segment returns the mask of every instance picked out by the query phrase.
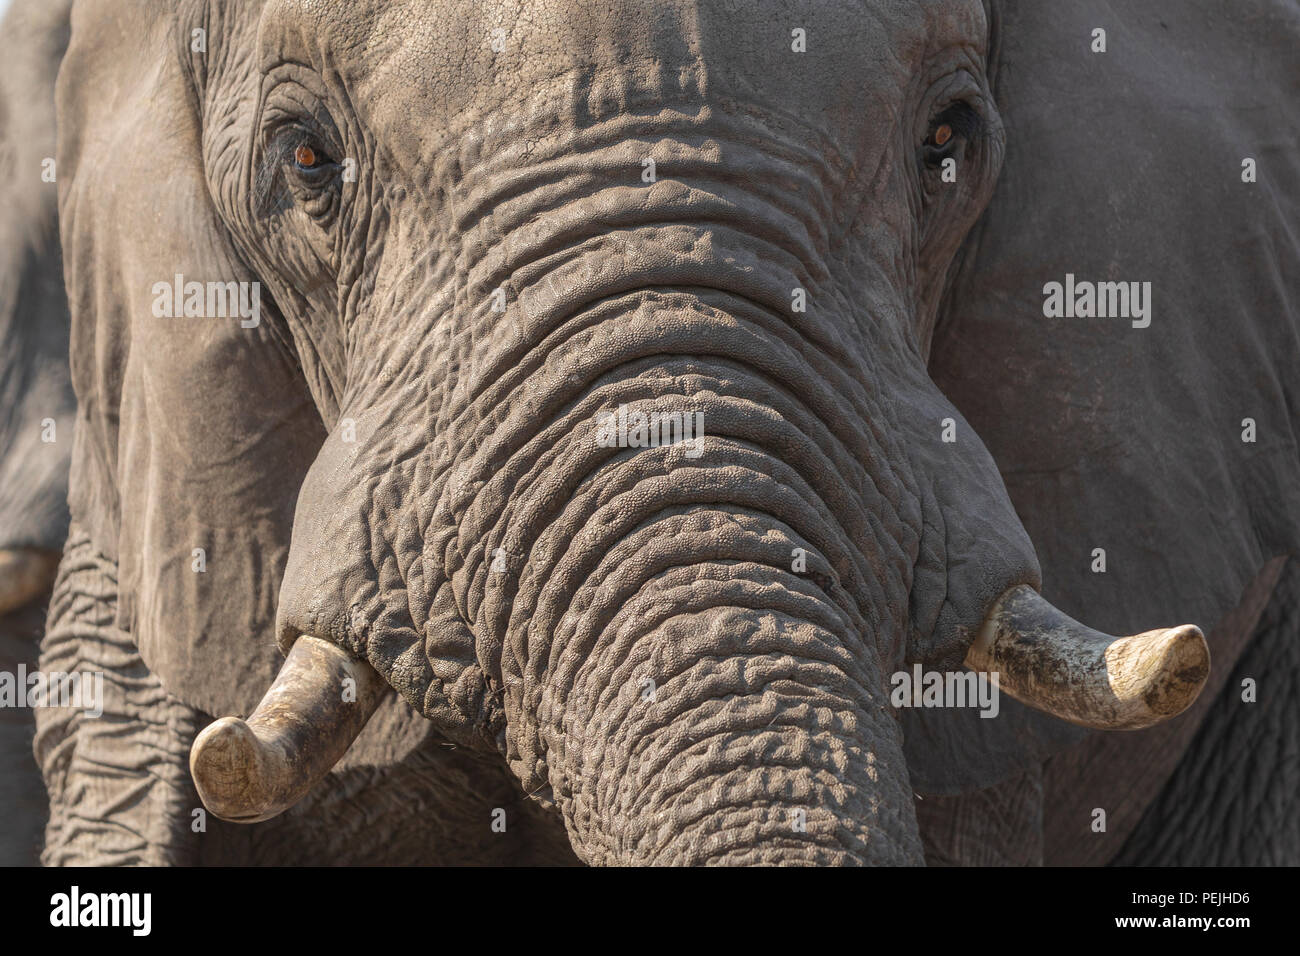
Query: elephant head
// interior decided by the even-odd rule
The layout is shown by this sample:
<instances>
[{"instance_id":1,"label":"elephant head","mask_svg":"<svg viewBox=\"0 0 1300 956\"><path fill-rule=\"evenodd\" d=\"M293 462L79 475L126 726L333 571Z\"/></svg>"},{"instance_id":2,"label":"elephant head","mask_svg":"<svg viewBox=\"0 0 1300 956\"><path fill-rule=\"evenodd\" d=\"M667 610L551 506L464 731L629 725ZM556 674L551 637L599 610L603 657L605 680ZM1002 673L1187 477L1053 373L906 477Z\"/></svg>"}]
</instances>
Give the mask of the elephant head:
<instances>
[{"instance_id":1,"label":"elephant head","mask_svg":"<svg viewBox=\"0 0 1300 956\"><path fill-rule=\"evenodd\" d=\"M1097 727L1141 726L1182 710L1203 683L1209 661L1200 632L1188 626L1117 640L1080 626L1038 597L1039 565L990 455L926 370L949 262L990 197L1004 153L1004 128L987 79L989 19L978 0L819 8L813 33L784 5L321 2L139 3L113 20L103 0L78 3L59 89L61 114L77 123L60 147L60 192L81 412L72 513L119 568L119 620L171 692L222 718L197 740L190 763L204 801L223 818L254 821L282 811L331 768L390 686L455 740L500 751L527 793L558 808L579 856L590 862L919 862L921 853L890 674L911 663L999 670L1003 689L1056 716ZM288 657L268 692L276 645Z\"/></svg>"}]
</instances>

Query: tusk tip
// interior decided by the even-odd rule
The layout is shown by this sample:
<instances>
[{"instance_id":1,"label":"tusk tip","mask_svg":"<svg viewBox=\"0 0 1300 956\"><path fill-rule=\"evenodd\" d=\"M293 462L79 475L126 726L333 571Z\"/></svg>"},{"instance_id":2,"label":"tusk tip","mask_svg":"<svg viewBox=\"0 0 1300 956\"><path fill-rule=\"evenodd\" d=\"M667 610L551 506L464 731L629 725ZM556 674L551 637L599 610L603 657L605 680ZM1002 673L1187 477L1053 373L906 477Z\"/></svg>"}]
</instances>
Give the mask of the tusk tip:
<instances>
[{"instance_id":1,"label":"tusk tip","mask_svg":"<svg viewBox=\"0 0 1300 956\"><path fill-rule=\"evenodd\" d=\"M1192 624L1151 631L1114 644L1107 651L1107 665L1112 686L1118 694L1140 697L1153 723L1175 716L1189 707L1196 699L1208 679L1210 668L1209 647L1201 630Z\"/></svg>"},{"instance_id":2,"label":"tusk tip","mask_svg":"<svg viewBox=\"0 0 1300 956\"><path fill-rule=\"evenodd\" d=\"M251 727L242 718L225 716L205 728L197 737L191 751L190 762L191 774L200 798L209 811L221 819L234 822L257 822L275 814L266 812L265 800L260 796L258 781L264 778L262 746Z\"/></svg>"}]
</instances>

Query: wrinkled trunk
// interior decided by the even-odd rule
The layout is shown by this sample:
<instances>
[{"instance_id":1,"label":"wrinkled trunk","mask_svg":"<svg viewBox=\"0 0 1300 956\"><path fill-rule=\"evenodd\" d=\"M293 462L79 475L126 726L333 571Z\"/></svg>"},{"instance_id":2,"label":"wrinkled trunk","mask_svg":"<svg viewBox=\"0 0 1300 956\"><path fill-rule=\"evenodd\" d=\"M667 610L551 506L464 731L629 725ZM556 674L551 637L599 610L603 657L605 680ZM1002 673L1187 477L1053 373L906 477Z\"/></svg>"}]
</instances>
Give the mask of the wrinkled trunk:
<instances>
[{"instance_id":1,"label":"wrinkled trunk","mask_svg":"<svg viewBox=\"0 0 1300 956\"><path fill-rule=\"evenodd\" d=\"M500 634L510 760L527 788L558 803L580 857L598 863L920 862L921 857L897 723L888 708L882 655L902 655L902 620L917 539L915 501L854 425L862 414L780 336L781 320L718 293L637 293L602 308L610 350L596 375L549 375L552 393L532 407L533 436L477 491L460 524L460 538L482 542L461 574L477 633ZM657 421L696 423L704 434L658 445L635 425ZM536 413L550 405L564 410L552 421Z\"/></svg>"},{"instance_id":2,"label":"wrinkled trunk","mask_svg":"<svg viewBox=\"0 0 1300 956\"><path fill-rule=\"evenodd\" d=\"M578 853L589 862L674 864L907 863L921 858L897 724L885 706L879 665L847 616L810 585L759 562L676 567L651 580L599 632L577 625L567 628L539 707L550 777ZM690 516L696 526L747 524L714 511ZM663 527L665 538L682 532Z\"/></svg>"}]
</instances>

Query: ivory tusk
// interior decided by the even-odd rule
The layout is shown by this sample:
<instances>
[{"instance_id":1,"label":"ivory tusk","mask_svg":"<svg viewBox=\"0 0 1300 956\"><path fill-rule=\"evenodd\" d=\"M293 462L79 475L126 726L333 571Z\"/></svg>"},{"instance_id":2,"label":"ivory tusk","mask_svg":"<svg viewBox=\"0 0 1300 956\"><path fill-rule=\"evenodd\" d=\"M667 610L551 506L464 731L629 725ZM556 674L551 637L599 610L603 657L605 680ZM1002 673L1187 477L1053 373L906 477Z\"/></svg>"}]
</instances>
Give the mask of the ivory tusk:
<instances>
[{"instance_id":1,"label":"ivory tusk","mask_svg":"<svg viewBox=\"0 0 1300 956\"><path fill-rule=\"evenodd\" d=\"M196 739L190 757L191 773L203 804L220 819L236 822L256 822L275 816L298 801L329 772L360 733L378 705L388 687L373 668L334 645L314 637L302 636L295 641L274 683L247 721L234 717L221 718L203 730Z\"/></svg>"},{"instance_id":2,"label":"ivory tusk","mask_svg":"<svg viewBox=\"0 0 1300 956\"><path fill-rule=\"evenodd\" d=\"M1209 676L1209 648L1199 628L1189 625L1154 630L1118 638L1087 628L1051 605L1029 586L1009 588L989 613L965 659L967 668L999 674L999 687L1018 701L1072 723L1105 730L1141 729L1178 715L1195 700Z\"/></svg>"}]
</instances>

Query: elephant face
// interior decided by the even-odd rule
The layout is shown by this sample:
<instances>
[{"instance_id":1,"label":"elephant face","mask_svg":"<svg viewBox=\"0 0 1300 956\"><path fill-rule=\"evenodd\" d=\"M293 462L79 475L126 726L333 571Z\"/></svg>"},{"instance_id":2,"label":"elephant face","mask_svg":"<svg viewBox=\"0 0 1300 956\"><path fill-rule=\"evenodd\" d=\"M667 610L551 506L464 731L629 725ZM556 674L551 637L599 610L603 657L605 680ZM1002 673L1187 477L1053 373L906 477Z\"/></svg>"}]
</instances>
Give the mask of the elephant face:
<instances>
[{"instance_id":1,"label":"elephant face","mask_svg":"<svg viewBox=\"0 0 1300 956\"><path fill-rule=\"evenodd\" d=\"M1002 151L998 121L982 76L983 15L979 3L937 4L868 17L846 5L809 58L791 50L780 8L707 13L669 4L652 21L627 4L598 19L541 6L493 50L492 28L503 11L394 5L367 18L296 3L271 3L260 20L257 63L208 74L204 99L234 114L204 158L223 221L283 311L317 403L334 427L300 492L277 626L283 644L309 633L350 647L423 710L491 728L525 787L557 801L587 858L738 858L769 851L796 858L916 859L908 792L882 687L904 658L959 661L993 598L1036 576L1035 560L978 442L942 443L943 419L958 417L925 376L924 348L947 261L989 194ZM645 447L600 439L602 414L695 426L695 442ZM654 831L665 814L683 820L680 833L660 844ZM782 846L799 809L810 837ZM961 168L955 187L941 181L946 156Z\"/></svg>"},{"instance_id":2,"label":"elephant face","mask_svg":"<svg viewBox=\"0 0 1300 956\"><path fill-rule=\"evenodd\" d=\"M221 722L194 764L200 785L258 770L285 800L345 748L382 686L390 685L455 738L499 748L527 792L559 808L579 855L591 862L919 862L921 854L888 674L913 661L956 669L1004 592L1039 582L1036 558L985 449L926 374L931 332L950 259L990 195L1003 152L1002 128L984 77L987 22L975 0L819 11L813 35L782 5L613 4L343 3L275 0L210 7L196 3L140 27L172 55L124 85L123 99L170 96L179 118L168 128L120 119L112 136L83 135L65 149L64 221L96 220L70 273L85 313L131 329L132 357L111 387L138 420L126 442L103 420L89 426L122 457L82 476L72 500L91 516L98 483L146 490L102 527L132 589L119 609L149 664L176 688L194 684L218 657L239 681L193 694L219 712L246 693L272 627L290 661L259 713L290 735L262 753L257 722ZM182 252L158 238L125 251L109 245L96 158L108 149L150 152L150 178L169 185L160 223L201 232ZM256 283L255 322L181 327L82 280L98 262L139 300L161 280ZM73 78L102 41L76 33L60 109L85 115ZM184 575L189 532L213 549L209 576ZM358 708L339 711L337 681L351 679ZM169 491L189 505L152 522ZM1051 618L1038 638L1073 626Z\"/></svg>"}]
</instances>

